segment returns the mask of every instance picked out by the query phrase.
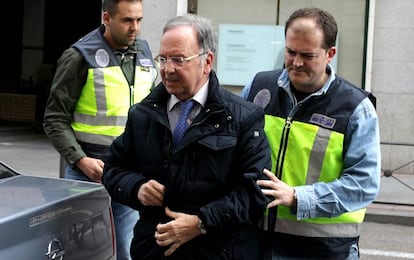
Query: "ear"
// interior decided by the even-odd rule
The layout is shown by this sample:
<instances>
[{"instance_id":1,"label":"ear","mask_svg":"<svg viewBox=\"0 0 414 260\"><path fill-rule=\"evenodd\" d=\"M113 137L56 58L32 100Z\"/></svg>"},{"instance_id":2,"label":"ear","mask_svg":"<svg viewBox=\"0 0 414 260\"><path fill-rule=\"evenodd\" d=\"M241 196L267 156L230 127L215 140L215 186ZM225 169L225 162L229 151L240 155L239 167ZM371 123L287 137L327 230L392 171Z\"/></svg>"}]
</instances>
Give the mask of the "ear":
<instances>
[{"instance_id":1,"label":"ear","mask_svg":"<svg viewBox=\"0 0 414 260\"><path fill-rule=\"evenodd\" d=\"M332 47L328 49L327 52L327 63L330 63L331 62L335 55L337 50L336 47Z\"/></svg>"},{"instance_id":2,"label":"ear","mask_svg":"<svg viewBox=\"0 0 414 260\"><path fill-rule=\"evenodd\" d=\"M110 21L110 16L108 12L103 12L102 17L102 22L105 26L109 25Z\"/></svg>"},{"instance_id":3,"label":"ear","mask_svg":"<svg viewBox=\"0 0 414 260\"><path fill-rule=\"evenodd\" d=\"M204 63L204 73L208 75L212 69L213 67L214 58L214 54L213 53L209 51L206 55L206 57Z\"/></svg>"}]
</instances>

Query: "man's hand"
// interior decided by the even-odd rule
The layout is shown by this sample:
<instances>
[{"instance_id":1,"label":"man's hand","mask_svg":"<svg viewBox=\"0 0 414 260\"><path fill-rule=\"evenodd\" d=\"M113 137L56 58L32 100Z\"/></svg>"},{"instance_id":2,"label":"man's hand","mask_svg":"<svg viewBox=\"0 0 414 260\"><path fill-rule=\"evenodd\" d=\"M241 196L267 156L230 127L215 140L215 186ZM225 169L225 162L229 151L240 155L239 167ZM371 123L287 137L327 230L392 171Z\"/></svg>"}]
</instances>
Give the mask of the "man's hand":
<instances>
[{"instance_id":1,"label":"man's hand","mask_svg":"<svg viewBox=\"0 0 414 260\"><path fill-rule=\"evenodd\" d=\"M102 160L94 158L88 157L84 157L77 161L76 166L86 175L93 181L98 183L102 183L102 177L103 173L104 163Z\"/></svg>"},{"instance_id":2,"label":"man's hand","mask_svg":"<svg viewBox=\"0 0 414 260\"><path fill-rule=\"evenodd\" d=\"M290 186L284 182L278 179L270 170L264 169L263 172L270 180L257 180L256 184L267 189L262 189L263 194L274 197L274 200L267 205L267 208L273 207L279 205L289 206L293 206L297 203L294 199L294 188Z\"/></svg>"},{"instance_id":3,"label":"man's hand","mask_svg":"<svg viewBox=\"0 0 414 260\"><path fill-rule=\"evenodd\" d=\"M158 182L154 180L150 180L142 185L138 191L137 197L138 199L143 205L148 206L162 206L162 205L164 194L165 187L161 184Z\"/></svg>"},{"instance_id":4,"label":"man's hand","mask_svg":"<svg viewBox=\"0 0 414 260\"><path fill-rule=\"evenodd\" d=\"M172 211L168 208L166 208L165 213L170 217L174 219L164 224L158 224L157 229L155 233L155 237L156 241L159 246L166 246L170 245L169 249L164 253L165 256L169 256L178 248L185 243L196 237L202 233L198 227L199 220L198 216L181 213Z\"/></svg>"}]
</instances>

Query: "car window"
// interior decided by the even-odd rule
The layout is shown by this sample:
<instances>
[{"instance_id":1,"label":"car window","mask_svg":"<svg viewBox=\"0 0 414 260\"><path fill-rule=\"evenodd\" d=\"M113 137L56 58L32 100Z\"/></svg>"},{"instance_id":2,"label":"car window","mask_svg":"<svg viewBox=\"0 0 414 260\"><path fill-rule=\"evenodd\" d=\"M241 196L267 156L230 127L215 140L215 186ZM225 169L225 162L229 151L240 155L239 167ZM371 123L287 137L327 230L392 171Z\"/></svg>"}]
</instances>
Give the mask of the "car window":
<instances>
[{"instance_id":1,"label":"car window","mask_svg":"<svg viewBox=\"0 0 414 260\"><path fill-rule=\"evenodd\" d=\"M6 178L14 176L19 175L16 171L11 168L1 161L0 162L0 179Z\"/></svg>"}]
</instances>

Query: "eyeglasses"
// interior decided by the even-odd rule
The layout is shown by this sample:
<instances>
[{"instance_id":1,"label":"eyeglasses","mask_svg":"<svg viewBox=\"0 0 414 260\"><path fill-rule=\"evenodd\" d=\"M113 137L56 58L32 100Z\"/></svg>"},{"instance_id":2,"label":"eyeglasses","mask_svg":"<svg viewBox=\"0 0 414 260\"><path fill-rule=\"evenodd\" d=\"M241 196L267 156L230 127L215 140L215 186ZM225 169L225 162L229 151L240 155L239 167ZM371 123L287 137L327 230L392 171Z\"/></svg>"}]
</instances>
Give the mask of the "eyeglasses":
<instances>
[{"instance_id":1,"label":"eyeglasses","mask_svg":"<svg viewBox=\"0 0 414 260\"><path fill-rule=\"evenodd\" d=\"M172 57L166 58L162 56L158 56L154 58L155 61L159 63L161 69L163 69L165 68L168 61L170 61L173 65L175 67L180 67L184 66L185 63L195 58L199 57L208 53L209 52L204 52L202 53L187 57Z\"/></svg>"}]
</instances>

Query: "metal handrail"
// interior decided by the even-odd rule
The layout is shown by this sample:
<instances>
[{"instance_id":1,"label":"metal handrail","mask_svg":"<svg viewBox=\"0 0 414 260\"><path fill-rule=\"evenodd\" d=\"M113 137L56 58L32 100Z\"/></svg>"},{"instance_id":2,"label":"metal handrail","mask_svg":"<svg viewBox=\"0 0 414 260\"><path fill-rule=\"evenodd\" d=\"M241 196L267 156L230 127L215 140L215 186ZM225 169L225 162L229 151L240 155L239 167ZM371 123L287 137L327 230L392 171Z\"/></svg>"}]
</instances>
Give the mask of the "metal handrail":
<instances>
[{"instance_id":1,"label":"metal handrail","mask_svg":"<svg viewBox=\"0 0 414 260\"><path fill-rule=\"evenodd\" d=\"M409 146L414 146L414 144L412 143L399 142L395 142L381 141L380 144L383 145L381 144L388 145L394 145Z\"/></svg>"},{"instance_id":2,"label":"metal handrail","mask_svg":"<svg viewBox=\"0 0 414 260\"><path fill-rule=\"evenodd\" d=\"M383 175L383 176L387 177L391 177L405 186L411 190L414 190L414 187L413 187L408 184L404 182L400 179L392 175L393 173L394 172L414 162L414 160L411 160L407 162L391 170L392 169L382 169ZM414 146L414 144L410 143L400 142L389 142L383 141L379 143L381 144L388 145L411 146Z\"/></svg>"}]
</instances>

